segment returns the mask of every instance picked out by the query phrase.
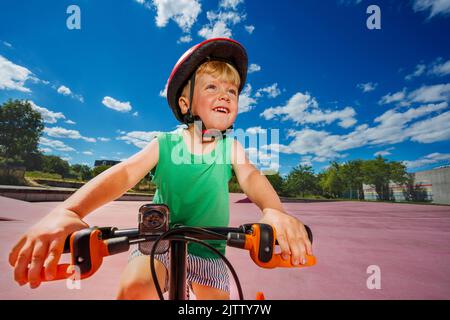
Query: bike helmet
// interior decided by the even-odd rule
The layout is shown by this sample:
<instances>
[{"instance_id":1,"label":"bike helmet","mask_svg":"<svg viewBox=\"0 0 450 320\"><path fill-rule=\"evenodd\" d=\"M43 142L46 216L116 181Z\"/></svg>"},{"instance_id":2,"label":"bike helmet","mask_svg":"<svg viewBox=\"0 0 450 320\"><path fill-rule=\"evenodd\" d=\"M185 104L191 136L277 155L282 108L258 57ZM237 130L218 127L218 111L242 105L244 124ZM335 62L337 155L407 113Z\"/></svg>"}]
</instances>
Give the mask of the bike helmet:
<instances>
[{"instance_id":1,"label":"bike helmet","mask_svg":"<svg viewBox=\"0 0 450 320\"><path fill-rule=\"evenodd\" d=\"M196 71L200 65L208 61L221 61L226 62L233 66L237 71L240 77L240 85L238 89L240 94L245 84L247 74L248 60L247 54L245 48L238 42L234 40L226 38L212 38L204 41L192 47L183 54L174 66L167 83L167 100L170 107L176 118L181 122L188 124L200 118L191 114ZM184 87L191 79L190 96L190 105L187 114L183 115L178 104L178 100Z\"/></svg>"}]
</instances>

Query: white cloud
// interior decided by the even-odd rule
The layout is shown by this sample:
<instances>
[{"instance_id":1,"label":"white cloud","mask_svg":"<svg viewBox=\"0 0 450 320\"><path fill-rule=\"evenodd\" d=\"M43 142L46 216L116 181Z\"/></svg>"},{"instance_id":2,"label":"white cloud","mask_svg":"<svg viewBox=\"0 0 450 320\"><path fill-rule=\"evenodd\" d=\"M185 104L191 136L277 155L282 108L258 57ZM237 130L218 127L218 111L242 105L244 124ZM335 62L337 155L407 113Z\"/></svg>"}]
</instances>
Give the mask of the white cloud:
<instances>
[{"instance_id":1,"label":"white cloud","mask_svg":"<svg viewBox=\"0 0 450 320\"><path fill-rule=\"evenodd\" d=\"M403 90L392 94L390 93L384 96L380 99L379 104L387 104L395 102L399 102L404 100L406 96L406 88L403 89Z\"/></svg>"},{"instance_id":2,"label":"white cloud","mask_svg":"<svg viewBox=\"0 0 450 320\"><path fill-rule=\"evenodd\" d=\"M100 137L97 138L97 139L102 142L106 142L112 140L110 138Z\"/></svg>"},{"instance_id":3,"label":"white cloud","mask_svg":"<svg viewBox=\"0 0 450 320\"><path fill-rule=\"evenodd\" d=\"M192 38L190 34L180 37L178 41L176 42L181 43L188 43L192 41Z\"/></svg>"},{"instance_id":4,"label":"white cloud","mask_svg":"<svg viewBox=\"0 0 450 320\"><path fill-rule=\"evenodd\" d=\"M71 120L67 120L66 122L65 120L65 123L74 125L77 123Z\"/></svg>"},{"instance_id":5,"label":"white cloud","mask_svg":"<svg viewBox=\"0 0 450 320\"><path fill-rule=\"evenodd\" d=\"M410 169L422 167L427 165L442 164L449 163L450 161L450 154L434 153L425 156L419 159L411 161L404 161L405 165Z\"/></svg>"},{"instance_id":6,"label":"white cloud","mask_svg":"<svg viewBox=\"0 0 450 320\"><path fill-rule=\"evenodd\" d=\"M201 5L199 1L195 0L153 0L151 4L157 9L156 24L159 27L164 27L168 24L169 20L175 21L180 28L186 33L189 33L192 26L197 20L197 18L201 11Z\"/></svg>"},{"instance_id":7,"label":"white cloud","mask_svg":"<svg viewBox=\"0 0 450 320\"><path fill-rule=\"evenodd\" d=\"M418 77L425 73L426 67L426 65L424 64L417 64L414 72L405 76L405 80L411 80L416 77Z\"/></svg>"},{"instance_id":8,"label":"white cloud","mask_svg":"<svg viewBox=\"0 0 450 320\"><path fill-rule=\"evenodd\" d=\"M209 39L219 37L230 38L232 37L232 33L231 31L223 21L217 21L212 25L208 25L203 27L198 33L198 35L206 39Z\"/></svg>"},{"instance_id":9,"label":"white cloud","mask_svg":"<svg viewBox=\"0 0 450 320\"><path fill-rule=\"evenodd\" d=\"M374 91L376 88L378 84L379 83L375 83L369 82L367 83L363 83L357 84L357 88L358 88L364 91L362 92L367 92Z\"/></svg>"},{"instance_id":10,"label":"white cloud","mask_svg":"<svg viewBox=\"0 0 450 320\"><path fill-rule=\"evenodd\" d=\"M59 151L63 151L67 152L74 151L76 150L66 145L61 141L57 140L52 140L45 137L41 137L39 141L39 144L46 146ZM49 149L47 148L46 148L47 150Z\"/></svg>"},{"instance_id":11,"label":"white cloud","mask_svg":"<svg viewBox=\"0 0 450 320\"><path fill-rule=\"evenodd\" d=\"M34 78L32 72L28 69L24 67L17 65L0 55L0 90L17 90L23 92L31 92L31 90L25 87L25 82Z\"/></svg>"},{"instance_id":12,"label":"white cloud","mask_svg":"<svg viewBox=\"0 0 450 320\"><path fill-rule=\"evenodd\" d=\"M220 3L223 4L217 11L207 11L207 18L209 23L203 26L198 33L198 35L206 39L218 37L232 38L232 32L231 27L237 24L246 19L246 12L226 11L222 11L222 9L231 10L235 10L237 5L240 2L232 1L224 1Z\"/></svg>"},{"instance_id":13,"label":"white cloud","mask_svg":"<svg viewBox=\"0 0 450 320\"><path fill-rule=\"evenodd\" d=\"M41 84L48 85L50 82L46 80L42 80L34 76L31 76L29 79L31 82Z\"/></svg>"},{"instance_id":14,"label":"white cloud","mask_svg":"<svg viewBox=\"0 0 450 320\"><path fill-rule=\"evenodd\" d=\"M252 25L247 25L249 26L245 26L245 30L250 34L252 34L255 29L256 28Z\"/></svg>"},{"instance_id":15,"label":"white cloud","mask_svg":"<svg viewBox=\"0 0 450 320\"><path fill-rule=\"evenodd\" d=\"M245 153L250 162L257 166L261 170L269 170L273 169L273 170L277 171L279 167L279 157L278 150L273 151L269 149L257 148L253 147L245 148Z\"/></svg>"},{"instance_id":16,"label":"white cloud","mask_svg":"<svg viewBox=\"0 0 450 320\"><path fill-rule=\"evenodd\" d=\"M389 94L384 96L380 99L379 104L386 104L396 102L398 102L400 106L407 106L413 103L430 103L446 101L450 101L450 83L445 84L429 85L425 85L409 93L408 94L405 87L403 91L397 92L393 94Z\"/></svg>"},{"instance_id":17,"label":"white cloud","mask_svg":"<svg viewBox=\"0 0 450 320\"><path fill-rule=\"evenodd\" d=\"M270 86L264 88L258 89L255 95L255 97L262 97L263 93L265 93L268 97L273 98L274 98L281 94L281 92L279 88L277 83L275 83Z\"/></svg>"},{"instance_id":18,"label":"white cloud","mask_svg":"<svg viewBox=\"0 0 450 320\"><path fill-rule=\"evenodd\" d=\"M93 152L91 151L84 151L81 153L87 155L92 156L93 154Z\"/></svg>"},{"instance_id":19,"label":"white cloud","mask_svg":"<svg viewBox=\"0 0 450 320\"><path fill-rule=\"evenodd\" d=\"M391 151L395 149L394 147L389 147L391 148L388 148L384 150L379 151L374 153L374 156L384 156L391 155L391 154L390 150Z\"/></svg>"},{"instance_id":20,"label":"white cloud","mask_svg":"<svg viewBox=\"0 0 450 320\"><path fill-rule=\"evenodd\" d=\"M61 85L57 90L57 92L65 96L69 96L80 101L80 102L84 103L84 99L81 95L77 94L74 94L71 90L71 89L63 85Z\"/></svg>"},{"instance_id":21,"label":"white cloud","mask_svg":"<svg viewBox=\"0 0 450 320\"><path fill-rule=\"evenodd\" d=\"M302 155L306 155L311 154L323 159L330 160L343 157L342 152L348 150L370 145L382 145L399 143L408 140L424 143L428 143L450 139L450 128L447 123L450 123L450 111L435 116L424 120L419 119L441 111L448 108L448 104L444 102L439 104L431 104L425 105L415 108L411 108L403 112L396 109L392 109L387 111L375 119L375 126L370 127L366 124L357 126L353 132L341 135L307 128L297 131L291 129L288 134L288 137L295 137L287 146L288 150L281 148L279 152L288 153L296 153ZM419 120L413 124L413 120Z\"/></svg>"},{"instance_id":22,"label":"white cloud","mask_svg":"<svg viewBox=\"0 0 450 320\"><path fill-rule=\"evenodd\" d=\"M240 23L244 18L245 20L245 15L242 15L236 12L231 11L225 12L220 12L208 11L207 14L207 18L210 22L219 21L223 22L226 24L230 23L230 24L234 25Z\"/></svg>"},{"instance_id":23,"label":"white cloud","mask_svg":"<svg viewBox=\"0 0 450 320\"><path fill-rule=\"evenodd\" d=\"M258 65L253 63L251 64L250 65L248 69L248 73L252 73L257 72L261 70L261 67Z\"/></svg>"},{"instance_id":24,"label":"white cloud","mask_svg":"<svg viewBox=\"0 0 450 320\"><path fill-rule=\"evenodd\" d=\"M317 124L324 123L329 124L335 121L339 121L338 125L344 128L352 127L357 122L354 117L356 114L355 110L351 107L346 107L341 110L337 110L333 111L328 109L324 110L320 109L315 97L311 97L309 93L305 93L305 94L298 92L291 97L287 103L283 106L272 107L265 110L260 114L262 116L267 120L279 118L282 121L292 120L298 124Z\"/></svg>"},{"instance_id":25,"label":"white cloud","mask_svg":"<svg viewBox=\"0 0 450 320\"><path fill-rule=\"evenodd\" d=\"M305 155L312 154L318 157L325 159L335 159L339 157L339 151L343 151L337 147L340 137L339 135L332 135L327 132L323 131L319 131L310 129L304 129L297 132L292 132L291 135L295 139L289 143L288 146L291 153L296 153L301 155ZM284 153L281 149L280 151Z\"/></svg>"},{"instance_id":26,"label":"white cloud","mask_svg":"<svg viewBox=\"0 0 450 320\"><path fill-rule=\"evenodd\" d=\"M300 159L300 165L307 166L312 166L313 157L311 156L305 156Z\"/></svg>"},{"instance_id":27,"label":"white cloud","mask_svg":"<svg viewBox=\"0 0 450 320\"><path fill-rule=\"evenodd\" d=\"M115 139L124 141L128 144L132 144L139 148L143 148L161 132L157 131L153 131L149 132L141 131L133 131L131 132L125 133L124 135L117 138Z\"/></svg>"},{"instance_id":28,"label":"white cloud","mask_svg":"<svg viewBox=\"0 0 450 320\"><path fill-rule=\"evenodd\" d=\"M238 108L238 113L244 113L249 111L253 109L254 108L257 101L252 97L251 96L252 87L248 82L247 84L242 91L239 97Z\"/></svg>"},{"instance_id":29,"label":"white cloud","mask_svg":"<svg viewBox=\"0 0 450 320\"><path fill-rule=\"evenodd\" d=\"M57 90L57 92L63 95L66 95L67 96L72 94L72 92L68 87L61 85Z\"/></svg>"},{"instance_id":30,"label":"white cloud","mask_svg":"<svg viewBox=\"0 0 450 320\"><path fill-rule=\"evenodd\" d=\"M408 133L412 141L416 141L422 143L429 143L446 140L450 139L450 111L446 112L432 118L424 120L420 122L414 124L409 128Z\"/></svg>"},{"instance_id":31,"label":"white cloud","mask_svg":"<svg viewBox=\"0 0 450 320\"><path fill-rule=\"evenodd\" d=\"M405 76L405 80L412 80L412 79L420 76L425 74L435 76L441 77L450 74L450 60L448 60L444 62L442 58L437 58L435 61L427 65L423 63L416 65L415 70L414 72Z\"/></svg>"},{"instance_id":32,"label":"white cloud","mask_svg":"<svg viewBox=\"0 0 450 320\"><path fill-rule=\"evenodd\" d=\"M61 127L57 127L47 128L48 127L44 128L44 132L48 135L52 137L61 138L80 139L84 140L88 142L96 142L96 139L82 136L77 130L69 130Z\"/></svg>"},{"instance_id":33,"label":"white cloud","mask_svg":"<svg viewBox=\"0 0 450 320\"><path fill-rule=\"evenodd\" d=\"M164 89L159 92L159 96L162 97L166 98L167 96L167 82L164 88Z\"/></svg>"},{"instance_id":34,"label":"white cloud","mask_svg":"<svg viewBox=\"0 0 450 320\"><path fill-rule=\"evenodd\" d=\"M122 102L115 99L111 97L107 96L106 95L103 99L102 103L107 107L120 112L128 112L132 110L132 106L131 106L130 102Z\"/></svg>"},{"instance_id":35,"label":"white cloud","mask_svg":"<svg viewBox=\"0 0 450 320\"><path fill-rule=\"evenodd\" d=\"M238 5L241 3L243 3L243 0L220 0L219 6L224 8L229 9L236 10Z\"/></svg>"},{"instance_id":36,"label":"white cloud","mask_svg":"<svg viewBox=\"0 0 450 320\"><path fill-rule=\"evenodd\" d=\"M48 153L52 152L52 149L50 148L43 147L39 147L39 151L43 152L44 153Z\"/></svg>"},{"instance_id":37,"label":"white cloud","mask_svg":"<svg viewBox=\"0 0 450 320\"><path fill-rule=\"evenodd\" d=\"M447 108L448 104L445 102L438 104L431 104L425 105L415 108L410 108L403 112L393 109L387 111L373 121L380 124L378 126L366 130L365 135L372 144L397 143L403 141L414 136L412 129L409 125L412 121L436 112L441 111ZM434 127L429 129L434 131L438 128ZM420 124L422 122L416 122L414 125Z\"/></svg>"},{"instance_id":38,"label":"white cloud","mask_svg":"<svg viewBox=\"0 0 450 320\"><path fill-rule=\"evenodd\" d=\"M445 101L449 101L450 95L450 83L443 84L433 85L427 86L425 85L420 88L415 90L408 95L408 99L413 102L420 102L425 103Z\"/></svg>"},{"instance_id":39,"label":"white cloud","mask_svg":"<svg viewBox=\"0 0 450 320\"><path fill-rule=\"evenodd\" d=\"M138 116L138 112L137 111L132 114L132 115L136 117Z\"/></svg>"},{"instance_id":40,"label":"white cloud","mask_svg":"<svg viewBox=\"0 0 450 320\"><path fill-rule=\"evenodd\" d=\"M272 152L278 152L276 153L282 152L288 154L295 153L290 148L284 145L279 144L275 143L272 143L268 145L264 145L260 146L260 150L269 150Z\"/></svg>"},{"instance_id":41,"label":"white cloud","mask_svg":"<svg viewBox=\"0 0 450 320\"><path fill-rule=\"evenodd\" d=\"M422 11L430 11L429 19L437 15L445 15L443 16L450 14L450 0L414 0L413 8L415 12Z\"/></svg>"},{"instance_id":42,"label":"white cloud","mask_svg":"<svg viewBox=\"0 0 450 320\"><path fill-rule=\"evenodd\" d=\"M255 127L250 127L245 130L246 133L249 134L265 134L267 131L267 129L262 128L259 126Z\"/></svg>"},{"instance_id":43,"label":"white cloud","mask_svg":"<svg viewBox=\"0 0 450 320\"><path fill-rule=\"evenodd\" d=\"M8 47L11 48L12 48L12 44L8 43L10 42L3 41L3 44Z\"/></svg>"},{"instance_id":44,"label":"white cloud","mask_svg":"<svg viewBox=\"0 0 450 320\"><path fill-rule=\"evenodd\" d=\"M429 73L433 75L440 76L450 75L450 60L445 61L447 62L442 62L438 59L430 68L430 69Z\"/></svg>"},{"instance_id":45,"label":"white cloud","mask_svg":"<svg viewBox=\"0 0 450 320\"><path fill-rule=\"evenodd\" d=\"M41 114L42 118L45 123L51 123L51 124L55 123L60 119L65 119L65 116L60 112L54 112L47 109L43 107L37 105L32 101L30 100L29 102L32 108Z\"/></svg>"}]
</instances>

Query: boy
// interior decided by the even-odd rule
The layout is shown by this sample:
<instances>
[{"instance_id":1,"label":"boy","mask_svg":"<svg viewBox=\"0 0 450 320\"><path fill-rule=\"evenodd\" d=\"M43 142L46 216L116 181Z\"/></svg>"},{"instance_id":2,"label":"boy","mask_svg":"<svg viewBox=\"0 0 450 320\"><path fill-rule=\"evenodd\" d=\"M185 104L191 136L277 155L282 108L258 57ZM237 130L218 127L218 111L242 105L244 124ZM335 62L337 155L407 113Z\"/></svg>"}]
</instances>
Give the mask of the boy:
<instances>
[{"instance_id":1,"label":"boy","mask_svg":"<svg viewBox=\"0 0 450 320\"><path fill-rule=\"evenodd\" d=\"M153 202L167 204L170 209L170 224L180 223L191 226L227 226L229 219L228 181L231 177L231 165L241 187L251 201L261 209L263 216L259 222L270 224L275 228L284 259L291 259L293 264L305 263L305 254L312 255L312 249L304 226L299 220L285 213L279 198L269 182L247 159L243 147L235 139L220 137L234 124L238 111L238 98L245 82L248 64L246 50L236 41L223 38L207 40L191 48L179 59L168 80L167 100L176 118L189 126L176 132L160 134L157 139L153 139L143 150L91 180L34 226L20 239L10 253L9 260L14 269L14 278L21 286L29 282L32 289L40 286L40 270L46 265L46 277L52 279L67 235L77 230L88 227L82 220L88 214L102 205L117 198L132 187L156 166L156 171L153 180L157 187ZM229 282L227 270L223 262L208 251L195 244L189 244L187 283L198 299L229 299ZM157 295L151 278L149 257L134 248L131 253L129 262L122 275L117 299L156 299ZM163 285L167 282L168 253L157 255L155 263L158 282ZM210 243L223 253L226 249L222 240ZM201 120L201 128L193 124L194 120ZM216 139L207 139L208 134L213 134ZM213 161L204 161L208 155Z\"/></svg>"}]
</instances>

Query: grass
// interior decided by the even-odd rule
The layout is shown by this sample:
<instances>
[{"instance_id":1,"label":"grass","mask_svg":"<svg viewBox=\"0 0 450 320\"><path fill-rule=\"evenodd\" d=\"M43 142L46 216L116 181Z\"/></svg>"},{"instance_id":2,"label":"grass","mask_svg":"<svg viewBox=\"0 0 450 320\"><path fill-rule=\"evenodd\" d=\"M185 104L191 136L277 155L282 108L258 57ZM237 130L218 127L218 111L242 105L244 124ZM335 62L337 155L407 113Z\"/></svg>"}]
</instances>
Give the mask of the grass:
<instances>
[{"instance_id":1,"label":"grass","mask_svg":"<svg viewBox=\"0 0 450 320\"><path fill-rule=\"evenodd\" d=\"M85 182L77 179L69 178L63 179L61 175L60 174L52 173L37 171L28 171L26 172L25 173L25 178L27 178L35 180L40 179L47 180L51 180L69 182Z\"/></svg>"},{"instance_id":2,"label":"grass","mask_svg":"<svg viewBox=\"0 0 450 320\"><path fill-rule=\"evenodd\" d=\"M76 180L78 179L69 178L63 179L60 174L52 173L37 171L25 171L25 177L28 182L29 186L39 186L34 180L47 180L65 182L73 182L82 183L86 181ZM154 194L156 187L153 183L140 183L135 186L131 189L127 191L130 193L147 194Z\"/></svg>"}]
</instances>

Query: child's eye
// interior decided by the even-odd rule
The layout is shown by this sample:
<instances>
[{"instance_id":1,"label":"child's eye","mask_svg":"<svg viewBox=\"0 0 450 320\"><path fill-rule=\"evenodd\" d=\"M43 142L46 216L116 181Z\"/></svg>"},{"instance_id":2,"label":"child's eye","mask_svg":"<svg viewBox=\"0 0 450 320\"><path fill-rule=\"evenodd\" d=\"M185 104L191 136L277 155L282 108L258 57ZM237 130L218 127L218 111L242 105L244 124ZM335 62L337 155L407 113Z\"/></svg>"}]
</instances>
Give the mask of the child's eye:
<instances>
[{"instance_id":1,"label":"child's eye","mask_svg":"<svg viewBox=\"0 0 450 320\"><path fill-rule=\"evenodd\" d=\"M236 90L232 89L230 89L229 92L234 95L237 95Z\"/></svg>"},{"instance_id":2,"label":"child's eye","mask_svg":"<svg viewBox=\"0 0 450 320\"><path fill-rule=\"evenodd\" d=\"M216 89L216 86L214 84L211 84L207 85L206 89Z\"/></svg>"}]
</instances>

